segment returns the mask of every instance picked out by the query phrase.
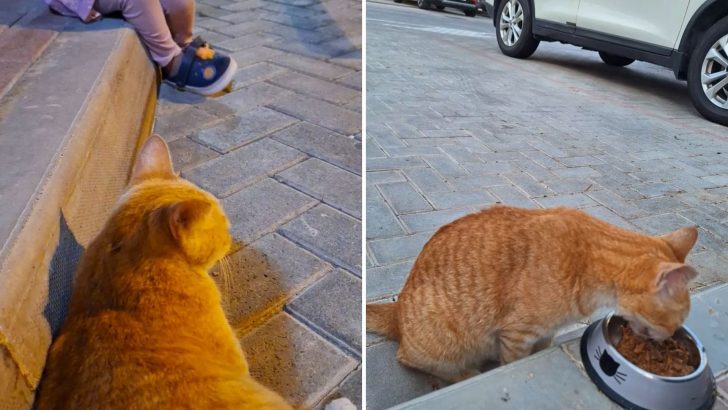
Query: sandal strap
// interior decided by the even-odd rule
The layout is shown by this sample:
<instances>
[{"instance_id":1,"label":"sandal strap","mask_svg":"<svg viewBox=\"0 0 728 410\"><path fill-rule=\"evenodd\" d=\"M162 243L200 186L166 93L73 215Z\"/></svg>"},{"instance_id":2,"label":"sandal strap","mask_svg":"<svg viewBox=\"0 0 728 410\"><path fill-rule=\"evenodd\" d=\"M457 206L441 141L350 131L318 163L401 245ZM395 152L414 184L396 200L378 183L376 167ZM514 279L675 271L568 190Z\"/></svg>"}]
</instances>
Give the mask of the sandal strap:
<instances>
[{"instance_id":1,"label":"sandal strap","mask_svg":"<svg viewBox=\"0 0 728 410\"><path fill-rule=\"evenodd\" d=\"M197 47L188 46L183 49L182 60L179 67L178 72L178 81L176 82L176 86L181 89L184 89L186 83L192 70L192 66L196 59L196 53Z\"/></svg>"}]
</instances>

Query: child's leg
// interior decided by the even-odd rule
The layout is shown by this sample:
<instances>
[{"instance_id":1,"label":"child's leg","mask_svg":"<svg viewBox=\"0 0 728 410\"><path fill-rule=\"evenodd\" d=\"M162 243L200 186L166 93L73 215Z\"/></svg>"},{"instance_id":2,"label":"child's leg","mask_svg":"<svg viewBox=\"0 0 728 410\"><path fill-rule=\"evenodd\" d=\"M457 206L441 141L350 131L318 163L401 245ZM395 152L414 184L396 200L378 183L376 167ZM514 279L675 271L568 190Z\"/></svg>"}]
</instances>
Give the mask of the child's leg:
<instances>
[{"instance_id":1,"label":"child's leg","mask_svg":"<svg viewBox=\"0 0 728 410\"><path fill-rule=\"evenodd\" d=\"M194 0L95 0L95 9L103 14L119 11L134 27L149 50L153 60L162 67L165 81L180 88L204 95L215 95L230 85L237 69L235 61L223 53L208 53L206 57L198 55L199 48L186 47L192 42L192 33L194 22Z\"/></svg>"},{"instance_id":2,"label":"child's leg","mask_svg":"<svg viewBox=\"0 0 728 410\"><path fill-rule=\"evenodd\" d=\"M175 42L181 47L188 45L193 39L193 32L195 13L195 0L160 0L172 35Z\"/></svg>"},{"instance_id":3,"label":"child's leg","mask_svg":"<svg viewBox=\"0 0 728 410\"><path fill-rule=\"evenodd\" d=\"M103 14L121 11L125 19L130 22L138 33L149 50L153 60L162 67L168 66L176 56L180 55L181 49L173 39L161 5L159 0L96 0L94 8Z\"/></svg>"}]
</instances>

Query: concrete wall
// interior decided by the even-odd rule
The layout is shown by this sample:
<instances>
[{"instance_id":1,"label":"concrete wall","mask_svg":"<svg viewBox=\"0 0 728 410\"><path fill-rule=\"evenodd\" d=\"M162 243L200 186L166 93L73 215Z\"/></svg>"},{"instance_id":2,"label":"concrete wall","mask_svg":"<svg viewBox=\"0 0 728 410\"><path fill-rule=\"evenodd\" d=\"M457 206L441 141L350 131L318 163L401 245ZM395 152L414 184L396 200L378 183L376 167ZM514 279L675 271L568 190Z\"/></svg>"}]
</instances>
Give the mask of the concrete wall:
<instances>
[{"instance_id":1,"label":"concrete wall","mask_svg":"<svg viewBox=\"0 0 728 410\"><path fill-rule=\"evenodd\" d=\"M0 178L15 178L16 184L24 184L29 195L0 196L2 203L22 201L22 213L0 249L0 409L29 408L43 371L47 349L65 314L74 270L83 248L100 228L127 181L134 155L141 142L141 137L149 134L156 102L157 82L155 70L135 32L119 21L109 20L93 26L94 32L69 29L63 31L0 104L0 144L6 154L32 162L28 169L34 171L18 175L0 169Z\"/></svg>"}]
</instances>

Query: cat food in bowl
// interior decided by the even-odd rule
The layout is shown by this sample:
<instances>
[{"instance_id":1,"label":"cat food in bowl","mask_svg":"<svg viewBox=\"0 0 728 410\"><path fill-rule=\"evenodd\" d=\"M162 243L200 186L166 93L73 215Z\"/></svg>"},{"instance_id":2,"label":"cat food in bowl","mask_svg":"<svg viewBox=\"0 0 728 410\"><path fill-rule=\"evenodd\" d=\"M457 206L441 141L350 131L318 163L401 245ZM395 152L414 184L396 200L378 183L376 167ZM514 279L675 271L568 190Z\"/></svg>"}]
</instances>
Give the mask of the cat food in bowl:
<instances>
[{"instance_id":1,"label":"cat food in bowl","mask_svg":"<svg viewBox=\"0 0 728 410\"><path fill-rule=\"evenodd\" d=\"M642 337L634 333L631 327L625 324L622 328L622 336L616 347L617 351L630 362L651 373L661 376L676 377L685 376L695 371L700 358L694 347L687 338L672 337L662 342Z\"/></svg>"},{"instance_id":2,"label":"cat food in bowl","mask_svg":"<svg viewBox=\"0 0 728 410\"><path fill-rule=\"evenodd\" d=\"M687 410L696 409L710 409L715 401L715 383L707 361L705 350L695 334L686 327L682 327L670 338L662 342L646 339L634 334L625 320L618 316L612 314L590 325L581 338L581 357L588 375L601 391L614 401L626 408L633 409Z\"/></svg>"}]
</instances>

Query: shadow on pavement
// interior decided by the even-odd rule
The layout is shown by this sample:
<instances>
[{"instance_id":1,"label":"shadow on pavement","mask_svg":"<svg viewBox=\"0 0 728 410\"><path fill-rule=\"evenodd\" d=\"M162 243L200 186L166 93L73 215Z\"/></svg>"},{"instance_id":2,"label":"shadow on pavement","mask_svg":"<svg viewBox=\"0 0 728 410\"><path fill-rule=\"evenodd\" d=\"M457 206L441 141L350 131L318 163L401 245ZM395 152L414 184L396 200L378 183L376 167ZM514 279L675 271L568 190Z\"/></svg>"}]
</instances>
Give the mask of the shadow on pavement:
<instances>
[{"instance_id":1,"label":"shadow on pavement","mask_svg":"<svg viewBox=\"0 0 728 410\"><path fill-rule=\"evenodd\" d=\"M53 338L57 335L66 317L72 291L73 280L76 268L84 251L67 224L65 217L62 213L59 222L60 227L59 240L51 261L48 276L48 300L43 313L50 327Z\"/></svg>"},{"instance_id":2,"label":"shadow on pavement","mask_svg":"<svg viewBox=\"0 0 728 410\"><path fill-rule=\"evenodd\" d=\"M662 75L650 75L657 67L650 67L650 73L643 70L636 70L629 67L615 67L607 65L598 60L570 59L541 53L533 56L528 60L595 77L595 79L603 80L641 92L655 96L680 106L692 114L699 116L692 106L688 93L686 82L677 80L669 72Z\"/></svg>"},{"instance_id":3,"label":"shadow on pavement","mask_svg":"<svg viewBox=\"0 0 728 410\"><path fill-rule=\"evenodd\" d=\"M313 57L327 59L336 57L356 50L357 48L348 38L346 32L339 27L334 17L329 13L326 3L314 2L304 8L291 5L282 6L280 10L281 14L286 16L287 23L297 31L297 35L299 42ZM331 39L323 42L313 41L309 40L312 34L324 30L328 32L327 37ZM359 12L357 8L354 12Z\"/></svg>"}]
</instances>

